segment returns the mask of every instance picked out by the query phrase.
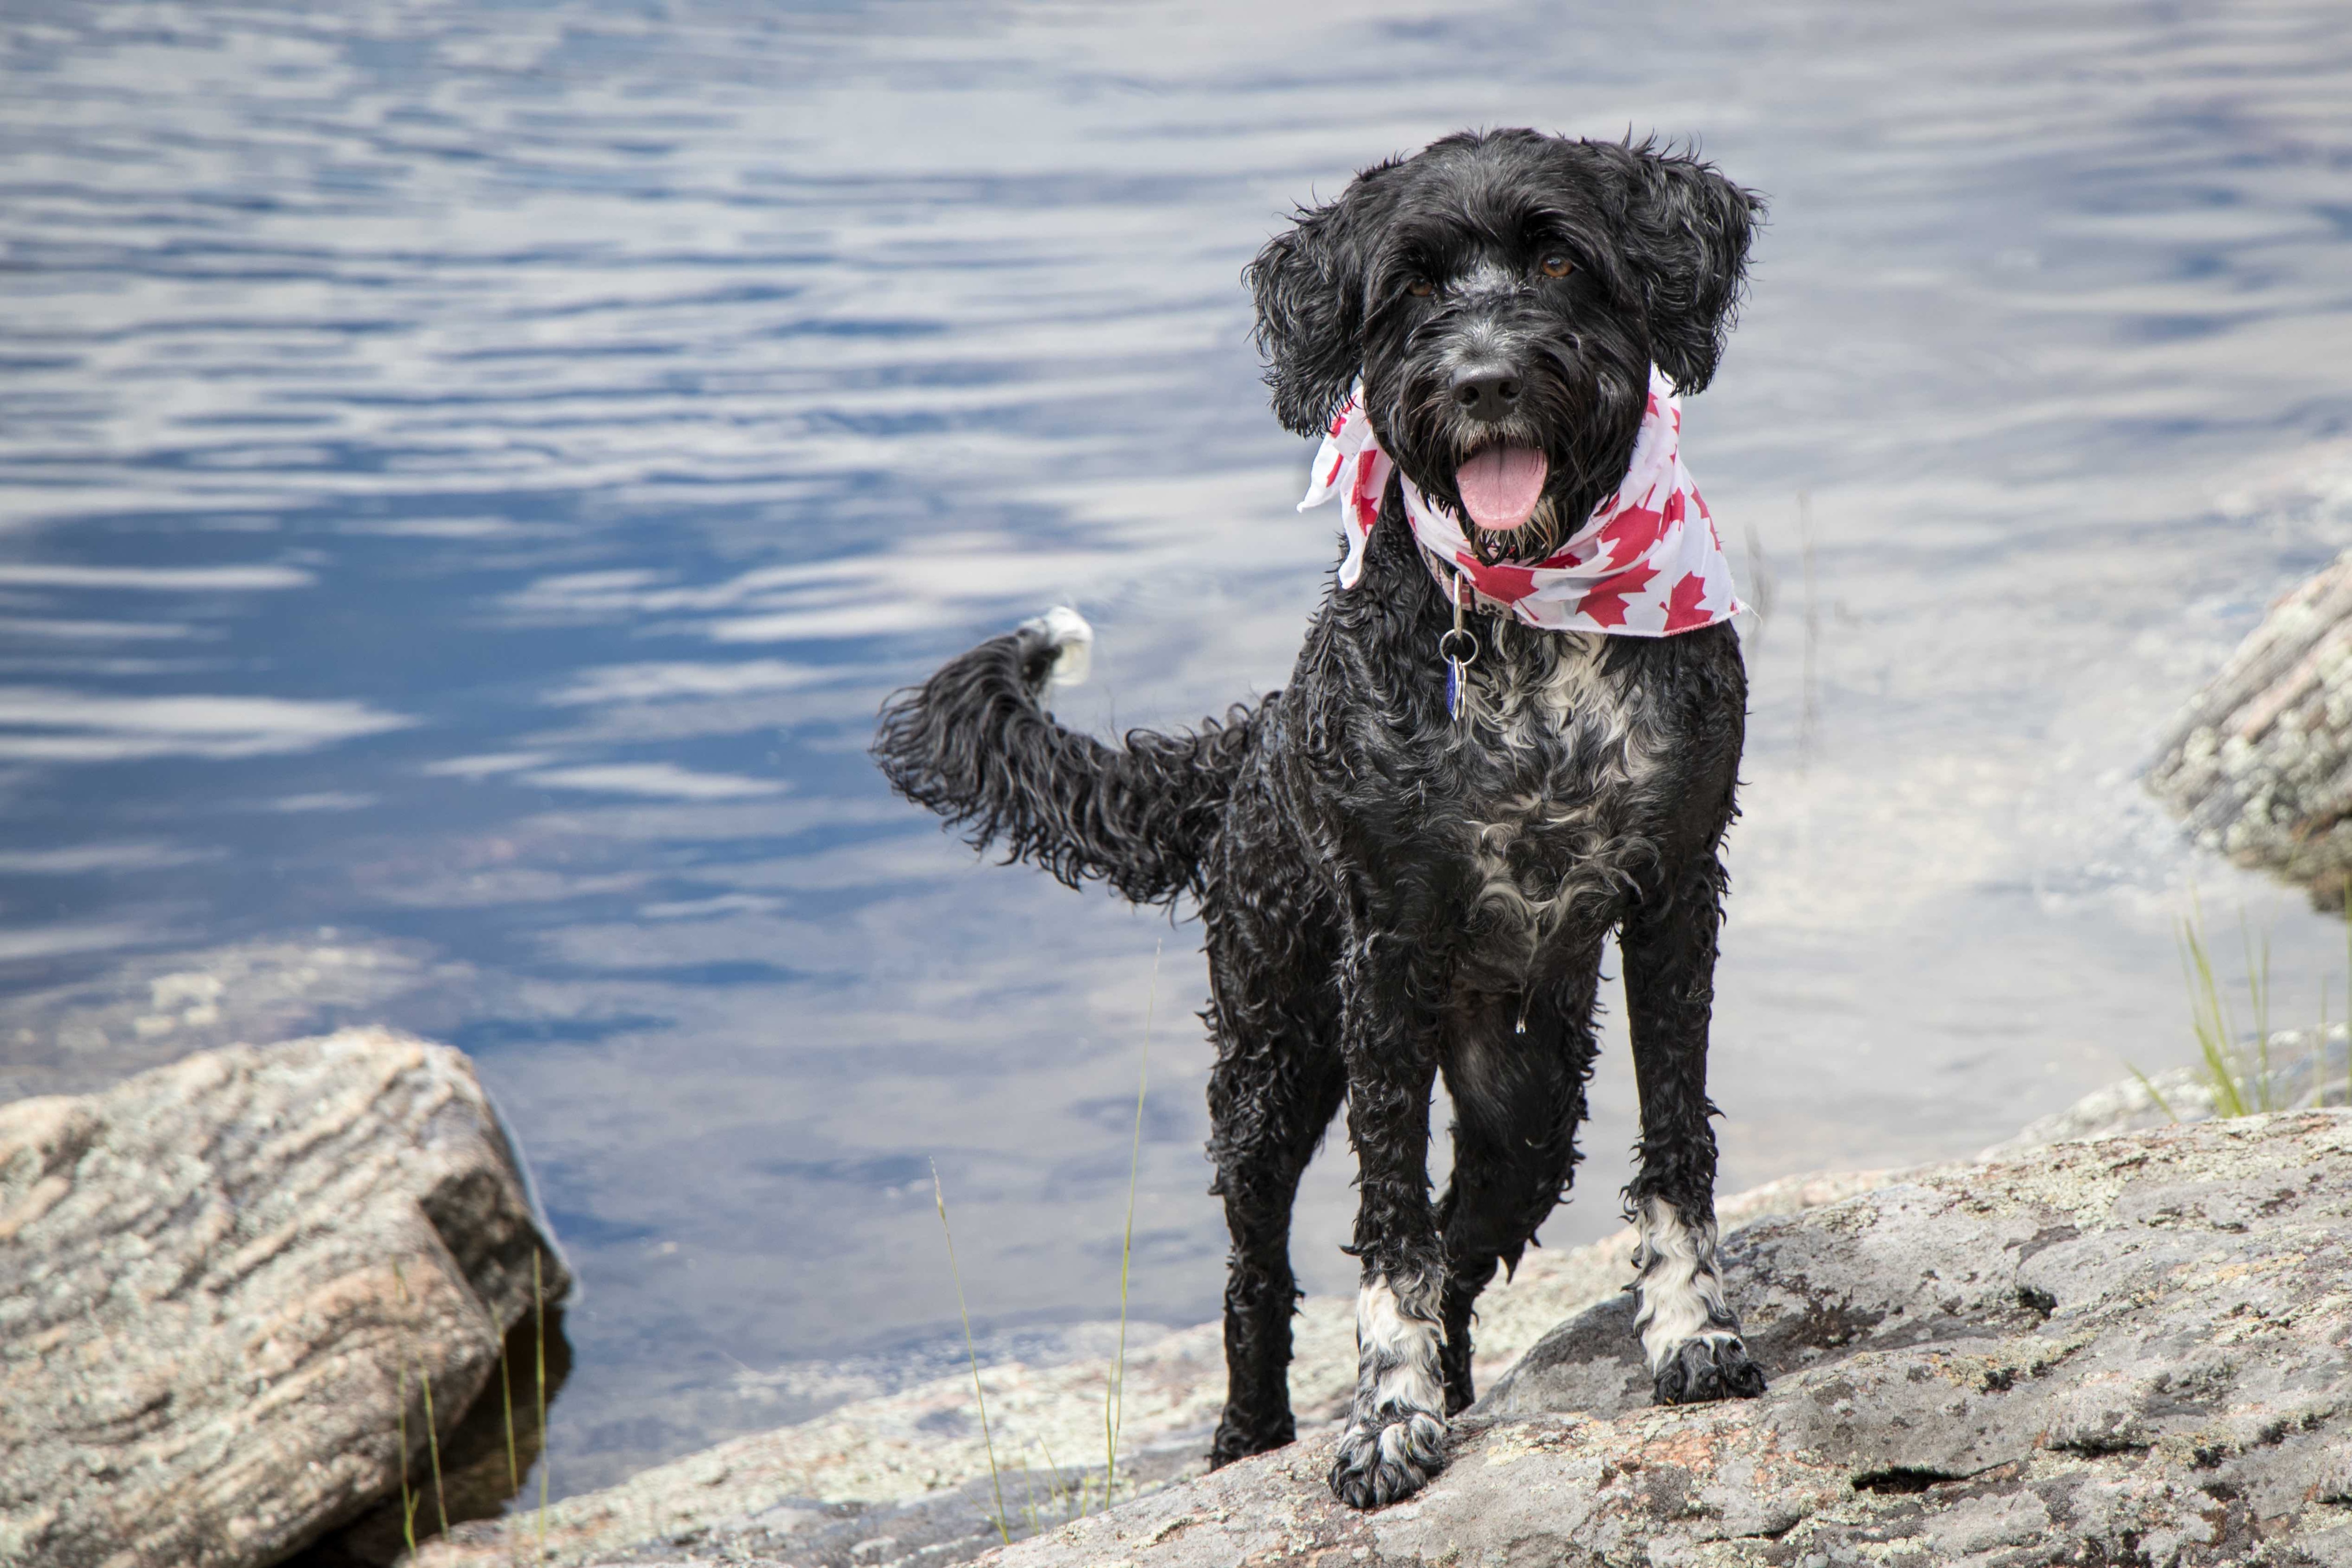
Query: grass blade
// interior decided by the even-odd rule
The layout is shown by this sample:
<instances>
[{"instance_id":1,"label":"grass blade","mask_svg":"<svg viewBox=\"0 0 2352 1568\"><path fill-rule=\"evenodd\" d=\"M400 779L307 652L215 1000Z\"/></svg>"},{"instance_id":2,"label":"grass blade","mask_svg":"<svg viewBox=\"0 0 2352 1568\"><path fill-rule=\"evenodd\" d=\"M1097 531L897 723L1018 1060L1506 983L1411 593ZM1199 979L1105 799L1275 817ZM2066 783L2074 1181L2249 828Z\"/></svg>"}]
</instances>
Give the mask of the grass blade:
<instances>
[{"instance_id":1,"label":"grass blade","mask_svg":"<svg viewBox=\"0 0 2352 1568\"><path fill-rule=\"evenodd\" d=\"M2269 1055L2270 944L2267 931L2262 940L2258 967L2248 918L2242 907L2241 911L2242 945L2246 961L2246 980L2254 1023L2257 1053L2256 1109L2266 1112L2274 1109Z\"/></svg>"},{"instance_id":2,"label":"grass blade","mask_svg":"<svg viewBox=\"0 0 2352 1568\"><path fill-rule=\"evenodd\" d=\"M2318 1030L2316 1033L2311 1071L2313 1108L2323 1108L2326 1103L2326 1059L2328 1030L2327 1016L2328 989L2332 977L2323 976L2320 993Z\"/></svg>"},{"instance_id":3,"label":"grass blade","mask_svg":"<svg viewBox=\"0 0 2352 1568\"><path fill-rule=\"evenodd\" d=\"M1139 1176L1140 1144L1148 1087L1149 1052L1156 1009L1156 988L1164 943L1156 943L1153 968L1149 990L1140 1061L1119 1277L1119 1328L1115 1359L1106 1390L1105 1420L1107 1461L1103 1504L1108 1509L1116 1470L1117 1446L1123 1419L1124 1351L1129 1316L1129 1283L1135 1206Z\"/></svg>"},{"instance_id":4,"label":"grass blade","mask_svg":"<svg viewBox=\"0 0 2352 1568\"><path fill-rule=\"evenodd\" d=\"M446 1534L449 1527L442 1472L438 1453L437 1427L429 1373L420 1364L419 1370L425 1406L429 1453L441 1531Z\"/></svg>"},{"instance_id":5,"label":"grass blade","mask_svg":"<svg viewBox=\"0 0 2352 1568\"><path fill-rule=\"evenodd\" d=\"M1069 1492L1061 1469L1041 1433L1036 1441L1046 1461L1052 1479L1049 1483L1049 1500L1060 1500L1065 1520L1075 1516L1068 1501ZM1077 1511L1082 1513L1084 1502L1083 1478L1078 1495Z\"/></svg>"},{"instance_id":6,"label":"grass blade","mask_svg":"<svg viewBox=\"0 0 2352 1568\"><path fill-rule=\"evenodd\" d=\"M2145 1073L2136 1066L2126 1063L2128 1069L2158 1108L2173 1123L2178 1124L2180 1119Z\"/></svg>"},{"instance_id":7,"label":"grass blade","mask_svg":"<svg viewBox=\"0 0 2352 1568\"><path fill-rule=\"evenodd\" d=\"M551 1446L547 1427L546 1379L546 1322L541 1252L533 1248L533 1298L536 1319L535 1351L535 1380L540 1452L541 1484L537 1524L539 1561L545 1562L550 1479L551 1469Z\"/></svg>"},{"instance_id":8,"label":"grass blade","mask_svg":"<svg viewBox=\"0 0 2352 1568\"><path fill-rule=\"evenodd\" d=\"M410 1483L411 1456L407 1434L405 1382L406 1358L404 1352L395 1348L398 1436L404 1544L412 1555L417 1547L413 1521L418 1500L414 1496ZM403 1327L404 1331L409 1298L401 1264L395 1260L393 1264L398 1300L402 1308Z\"/></svg>"},{"instance_id":9,"label":"grass blade","mask_svg":"<svg viewBox=\"0 0 2352 1568\"><path fill-rule=\"evenodd\" d=\"M499 1358L499 1369L506 1448L509 1474L509 1496L520 1492L521 1487L518 1460L510 1383L509 1360L506 1345L502 1343Z\"/></svg>"},{"instance_id":10,"label":"grass blade","mask_svg":"<svg viewBox=\"0 0 2352 1568\"><path fill-rule=\"evenodd\" d=\"M2234 1043L2235 1032L2224 996L2216 979L2202 929L2201 906L2192 891L2192 916L2181 922L2177 934L2190 1001L2192 1027L2213 1095L2215 1114L2225 1118L2248 1114L2241 1066Z\"/></svg>"},{"instance_id":11,"label":"grass blade","mask_svg":"<svg viewBox=\"0 0 2352 1568\"><path fill-rule=\"evenodd\" d=\"M409 1479L411 1461L407 1435L405 1378L405 1358L404 1354L399 1360L397 1374L398 1432L404 1544L412 1555L416 1548L414 1522L415 1509L421 1500L413 1494Z\"/></svg>"},{"instance_id":12,"label":"grass blade","mask_svg":"<svg viewBox=\"0 0 2352 1568\"><path fill-rule=\"evenodd\" d=\"M994 1523L1004 1544L1010 1544L999 1467L993 1450L974 1342L954 1250L941 1183L934 1160L931 1165L934 1179L935 1199L946 1238L951 1270L964 1332L979 1414L997 1509Z\"/></svg>"}]
</instances>

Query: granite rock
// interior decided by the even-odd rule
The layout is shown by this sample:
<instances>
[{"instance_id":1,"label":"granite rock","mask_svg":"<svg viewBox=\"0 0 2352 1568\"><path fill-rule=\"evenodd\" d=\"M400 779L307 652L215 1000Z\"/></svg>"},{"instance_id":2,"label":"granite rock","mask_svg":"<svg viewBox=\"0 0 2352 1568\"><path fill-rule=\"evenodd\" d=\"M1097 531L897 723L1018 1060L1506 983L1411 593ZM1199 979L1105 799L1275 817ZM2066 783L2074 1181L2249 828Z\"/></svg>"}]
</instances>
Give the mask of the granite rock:
<instances>
[{"instance_id":1,"label":"granite rock","mask_svg":"<svg viewBox=\"0 0 2352 1568\"><path fill-rule=\"evenodd\" d=\"M1304 1427L1299 1443L1204 1477L1175 1462L1145 1472L1173 1482L1009 1546L992 1546L992 1488L939 1447L933 1490L875 1503L837 1499L909 1483L914 1448L877 1469L885 1428L910 1435L915 1408L845 1408L823 1422L750 1440L558 1507L550 1545L562 1563L916 1568L974 1559L1014 1568L1221 1568L1246 1563L1521 1563L2026 1568L2029 1564L2352 1563L2352 1114L2315 1109L2120 1132L1895 1176L1816 1178L1725 1204L1727 1222L1761 1213L1725 1242L1731 1289L1773 1386L1760 1400L1666 1410L1653 1406L1632 1332L1625 1237L1541 1260L1551 1300L1575 1302L1456 1424L1450 1466L1421 1496L1377 1514L1346 1510L1327 1490L1334 1427ZM1183 1458L1181 1423L1214 1410L1211 1329L1160 1341L1154 1453ZM1040 1421L1093 1414L1101 1369L1076 1366L1054 1374L992 1368L990 1397ZM1309 1302L1294 1392L1305 1414L1345 1386L1344 1329L1319 1339L1322 1303ZM485 1523L419 1553L434 1568L506 1562L521 1542L512 1529ZM2095 1127L2145 1119L2153 1108L2128 1095L2087 1101L2062 1121ZM1510 1346L1542 1298L1510 1294L1496 1299L1486 1348ZM899 1396L946 1403L970 1395L944 1385Z\"/></svg>"},{"instance_id":2,"label":"granite rock","mask_svg":"<svg viewBox=\"0 0 2352 1568\"><path fill-rule=\"evenodd\" d=\"M2197 843L2307 889L2316 907L2342 910L2352 877L2352 551L2281 595L2213 678L2185 705L2146 775L2148 789L2181 820Z\"/></svg>"},{"instance_id":3,"label":"granite rock","mask_svg":"<svg viewBox=\"0 0 2352 1568\"><path fill-rule=\"evenodd\" d=\"M1004 1568L1124 1563L1145 1568L1272 1563L1834 1565L2352 1563L2352 1116L2311 1111L2167 1127L1918 1173L1848 1201L1749 1226L1727 1243L1728 1276L1772 1388L1759 1400L1668 1410L1649 1406L1624 1301L1597 1305L1551 1333L1460 1422L1449 1469L1421 1497L1384 1512L1360 1515L1333 1502L1323 1484L1328 1437L1254 1459L1000 1552Z\"/></svg>"},{"instance_id":4,"label":"granite rock","mask_svg":"<svg viewBox=\"0 0 2352 1568\"><path fill-rule=\"evenodd\" d=\"M0 1103L0 1563L49 1568L237 1568L271 1563L397 1495L404 1469L425 1464L427 1416L446 1435L492 1377L507 1333L569 1282L537 1224L515 1151L470 1067L458 1051L381 1030L354 1030L261 1050L240 1046L203 1052L90 1095Z\"/></svg>"},{"instance_id":5,"label":"granite rock","mask_svg":"<svg viewBox=\"0 0 2352 1568\"><path fill-rule=\"evenodd\" d=\"M961 1372L877 1397L852 1401L813 1421L749 1436L639 1474L616 1486L560 1500L549 1511L462 1525L418 1552L415 1568L503 1568L519 1552L560 1566L657 1559L682 1542L740 1562L941 1563L967 1561L996 1539L988 1453L974 1419L971 1375ZM1103 1400L1111 1364L1082 1355L1054 1365L1004 1362L981 1371L1011 1531L1016 1535L1077 1510L1082 1487L1100 1498ZM1121 1498L1199 1472L1225 1391L1220 1328L1213 1322L1131 1344L1125 1361L1123 1442L1117 1490ZM1583 1248L1533 1250L1481 1300L1475 1375L1492 1381L1565 1316L1619 1294L1632 1277L1635 1233L1629 1228ZM1351 1299L1317 1295L1300 1303L1289 1382L1303 1432L1344 1416L1356 1370ZM1877 1185L1885 1172L1790 1176L1723 1199L1718 1208L1727 1225L1829 1203ZM853 1559L846 1552L872 1540L890 1542Z\"/></svg>"}]
</instances>

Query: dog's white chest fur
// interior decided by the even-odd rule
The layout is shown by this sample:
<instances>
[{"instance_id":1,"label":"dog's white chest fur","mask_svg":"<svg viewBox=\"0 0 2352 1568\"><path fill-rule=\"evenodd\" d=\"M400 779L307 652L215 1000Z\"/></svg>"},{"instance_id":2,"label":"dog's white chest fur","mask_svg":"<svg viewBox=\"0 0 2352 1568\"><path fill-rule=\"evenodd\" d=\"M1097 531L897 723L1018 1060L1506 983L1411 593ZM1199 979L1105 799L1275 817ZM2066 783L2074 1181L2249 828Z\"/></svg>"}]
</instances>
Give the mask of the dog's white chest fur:
<instances>
[{"instance_id":1,"label":"dog's white chest fur","mask_svg":"<svg viewBox=\"0 0 2352 1568\"><path fill-rule=\"evenodd\" d=\"M1465 802L1468 849L1478 877L1477 904L1519 934L1531 956L1582 900L1611 901L1626 883L1629 862L1647 846L1641 826L1665 749L1639 691L1612 676L1607 667L1608 639L1601 634L1546 632L1493 622L1483 636L1486 656L1473 671L1467 695L1471 711L1462 744L1488 752L1473 776L1494 784Z\"/></svg>"},{"instance_id":2,"label":"dog's white chest fur","mask_svg":"<svg viewBox=\"0 0 2352 1568\"><path fill-rule=\"evenodd\" d=\"M1471 679L1472 728L1507 750L1528 754L1554 748L1580 727L1611 736L1627 728L1626 701L1604 670L1607 638L1592 632L1541 632L1494 619L1484 632L1486 657Z\"/></svg>"}]
</instances>

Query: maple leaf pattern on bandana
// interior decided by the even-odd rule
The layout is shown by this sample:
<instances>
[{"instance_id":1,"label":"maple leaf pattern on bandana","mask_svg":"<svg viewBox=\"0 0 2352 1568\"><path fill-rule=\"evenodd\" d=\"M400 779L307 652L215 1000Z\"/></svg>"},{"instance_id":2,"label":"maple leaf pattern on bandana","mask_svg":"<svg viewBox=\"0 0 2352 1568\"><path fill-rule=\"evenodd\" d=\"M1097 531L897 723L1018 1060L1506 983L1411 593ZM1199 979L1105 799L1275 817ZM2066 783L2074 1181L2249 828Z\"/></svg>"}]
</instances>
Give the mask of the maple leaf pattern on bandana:
<instances>
[{"instance_id":1,"label":"maple leaf pattern on bandana","mask_svg":"<svg viewBox=\"0 0 2352 1568\"><path fill-rule=\"evenodd\" d=\"M1644 414L1625 479L1571 537L1543 559L1487 564L1477 559L1457 519L1428 499L1408 477L1399 486L1416 539L1442 585L1448 568L1471 586L1480 605L1540 629L1662 637L1727 622L1742 610L1714 521L1679 455L1680 400L1670 381L1653 365ZM1318 450L1301 512L1340 496L1348 549L1338 579L1342 589L1355 587L1393 462L1380 445L1362 407L1360 382Z\"/></svg>"}]
</instances>

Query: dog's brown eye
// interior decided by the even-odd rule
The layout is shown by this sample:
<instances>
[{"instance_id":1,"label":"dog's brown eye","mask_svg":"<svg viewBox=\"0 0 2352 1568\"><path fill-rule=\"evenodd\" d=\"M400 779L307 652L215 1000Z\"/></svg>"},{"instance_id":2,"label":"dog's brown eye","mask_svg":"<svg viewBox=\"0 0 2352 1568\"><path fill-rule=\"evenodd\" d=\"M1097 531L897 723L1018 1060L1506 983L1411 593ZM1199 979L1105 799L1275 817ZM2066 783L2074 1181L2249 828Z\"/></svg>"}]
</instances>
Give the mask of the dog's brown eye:
<instances>
[{"instance_id":1,"label":"dog's brown eye","mask_svg":"<svg viewBox=\"0 0 2352 1568\"><path fill-rule=\"evenodd\" d=\"M1539 265L1540 271L1548 277L1556 278L1566 277L1573 270L1570 259L1567 256L1555 254L1543 258Z\"/></svg>"},{"instance_id":2,"label":"dog's brown eye","mask_svg":"<svg viewBox=\"0 0 2352 1568\"><path fill-rule=\"evenodd\" d=\"M1427 298L1433 293L1433 286L1430 280L1424 277L1415 277L1407 284L1407 293L1418 298Z\"/></svg>"}]
</instances>

